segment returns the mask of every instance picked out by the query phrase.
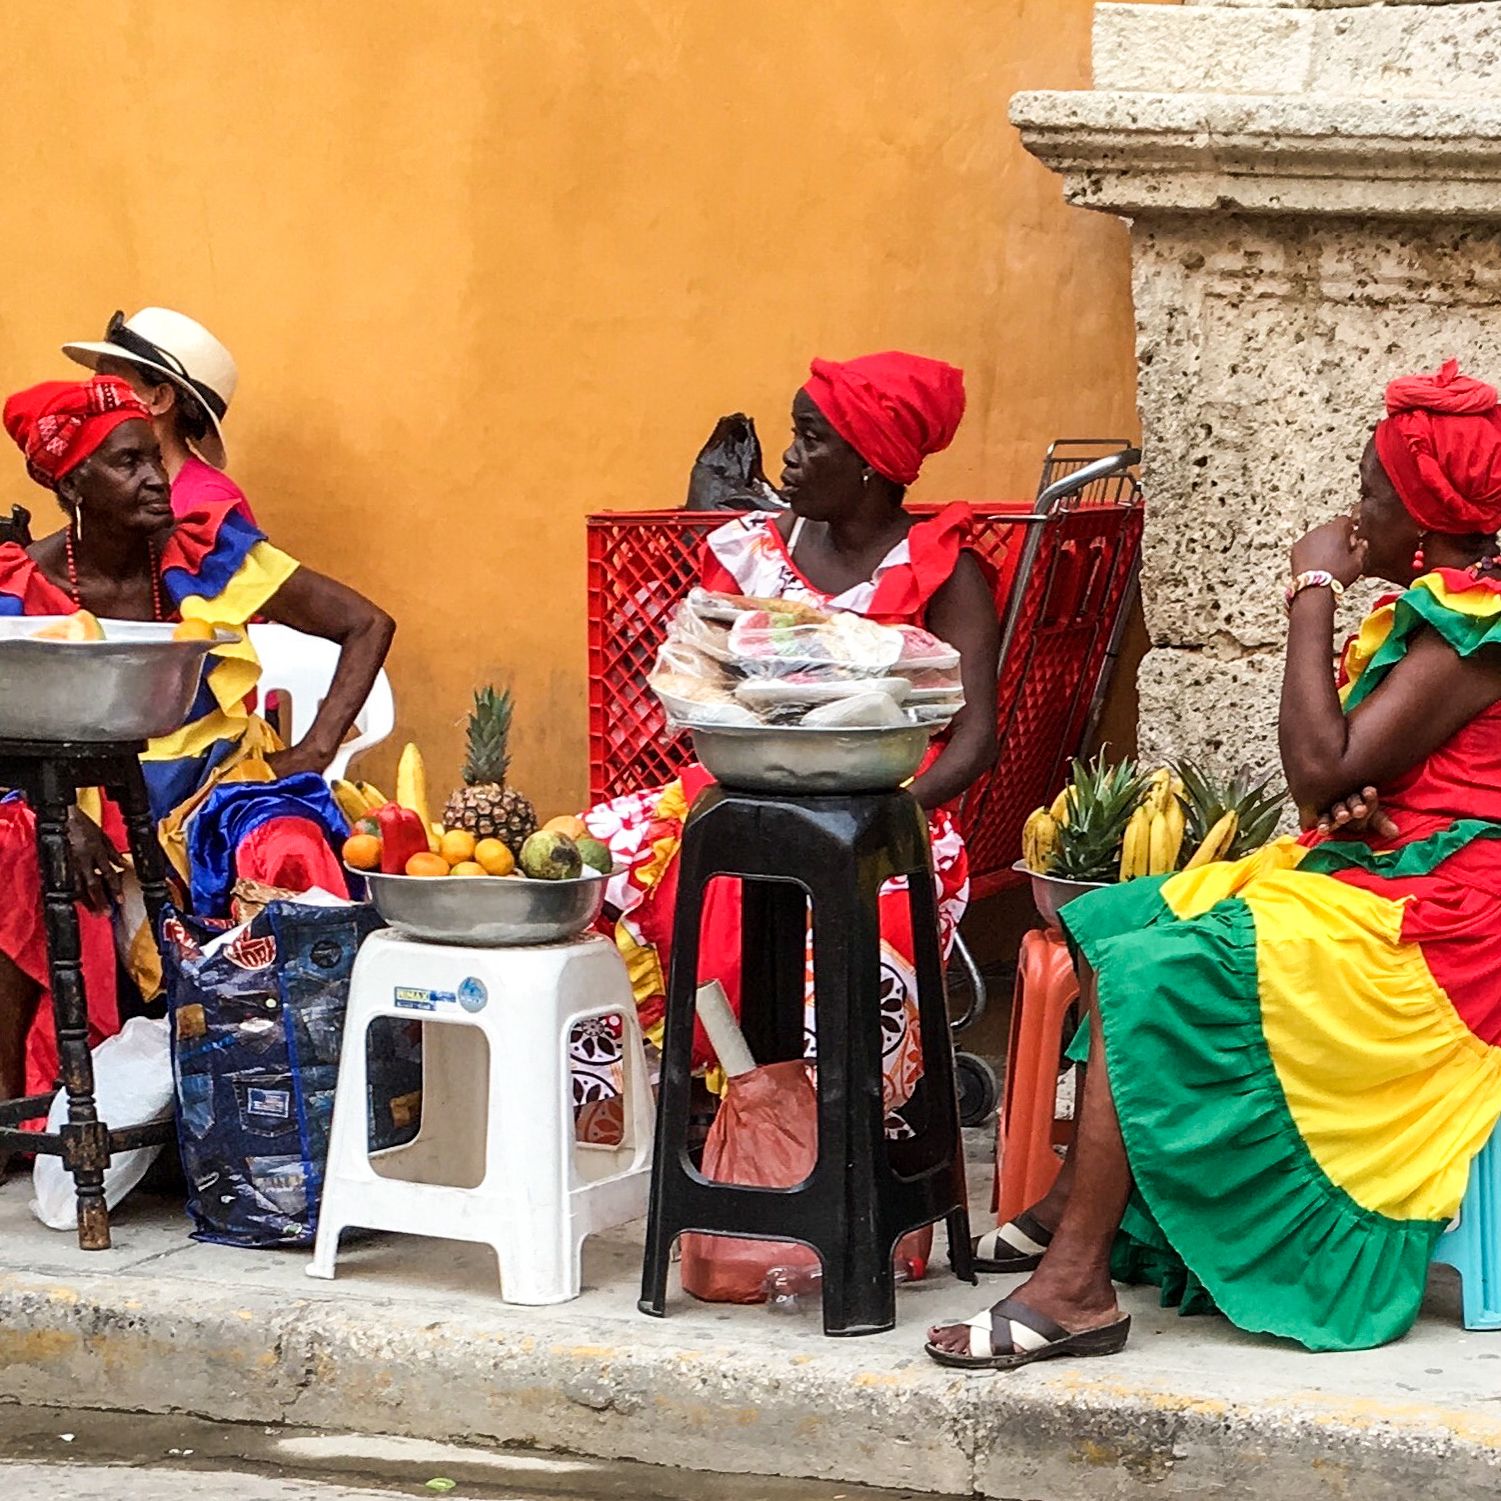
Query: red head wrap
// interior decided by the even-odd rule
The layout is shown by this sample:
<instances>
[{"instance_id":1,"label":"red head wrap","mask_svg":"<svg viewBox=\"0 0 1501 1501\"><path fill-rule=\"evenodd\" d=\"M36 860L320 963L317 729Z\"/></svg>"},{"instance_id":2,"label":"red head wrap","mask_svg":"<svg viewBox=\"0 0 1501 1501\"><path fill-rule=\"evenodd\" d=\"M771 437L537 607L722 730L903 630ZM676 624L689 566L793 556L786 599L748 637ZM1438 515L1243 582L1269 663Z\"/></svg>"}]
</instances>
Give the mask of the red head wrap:
<instances>
[{"instance_id":1,"label":"red head wrap","mask_svg":"<svg viewBox=\"0 0 1501 1501\"><path fill-rule=\"evenodd\" d=\"M1450 360L1435 375L1406 377L1393 381L1386 390L1387 417L1375 429L1376 454L1409 514L1424 529L1444 534L1494 533L1501 529L1501 419L1494 387L1460 373L1457 360Z\"/></svg>"},{"instance_id":2,"label":"red head wrap","mask_svg":"<svg viewBox=\"0 0 1501 1501\"><path fill-rule=\"evenodd\" d=\"M835 430L876 471L899 485L911 485L917 478L923 458L950 445L966 406L962 370L943 362L895 351L839 362L814 359L805 390Z\"/></svg>"},{"instance_id":3,"label":"red head wrap","mask_svg":"<svg viewBox=\"0 0 1501 1501\"><path fill-rule=\"evenodd\" d=\"M39 484L55 490L60 480L90 456L116 427L129 420L150 420L149 412L123 380L99 375L87 381L48 381L12 395L3 406L4 427L26 456L28 472Z\"/></svg>"}]
</instances>

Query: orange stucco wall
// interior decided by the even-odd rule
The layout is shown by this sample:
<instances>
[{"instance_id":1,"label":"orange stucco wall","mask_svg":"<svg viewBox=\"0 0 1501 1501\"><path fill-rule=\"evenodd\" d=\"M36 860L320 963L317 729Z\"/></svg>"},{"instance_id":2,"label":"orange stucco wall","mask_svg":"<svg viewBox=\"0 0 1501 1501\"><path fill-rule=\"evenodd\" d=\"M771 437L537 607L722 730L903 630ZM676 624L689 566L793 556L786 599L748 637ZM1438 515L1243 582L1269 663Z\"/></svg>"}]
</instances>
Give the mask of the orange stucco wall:
<instances>
[{"instance_id":1,"label":"orange stucco wall","mask_svg":"<svg viewBox=\"0 0 1501 1501\"><path fill-rule=\"evenodd\" d=\"M159 302L198 315L235 350L243 380L230 420L231 467L280 545L382 601L401 622L392 664L402 738L424 743L439 793L457 776L461 718L475 682L512 680L521 701L516 779L550 813L576 804L585 789L583 528L590 509L677 504L695 451L720 413L741 407L757 415L776 475L788 401L810 357L900 346L949 358L969 370L970 414L953 449L932 463L919 493L931 499L1029 493L1044 443L1055 434L1133 431L1133 366L1125 236L1116 222L1064 208L1054 179L1022 152L1004 116L1013 89L1085 82L1090 0L416 0L246 0L73 7L9 0L0 7L0 141L7 200L0 222L0 382L6 389L69 372L55 348L66 337L97 337L112 310ZM0 505L46 500L0 455ZM379 781L394 763L395 745L365 763Z\"/></svg>"}]
</instances>

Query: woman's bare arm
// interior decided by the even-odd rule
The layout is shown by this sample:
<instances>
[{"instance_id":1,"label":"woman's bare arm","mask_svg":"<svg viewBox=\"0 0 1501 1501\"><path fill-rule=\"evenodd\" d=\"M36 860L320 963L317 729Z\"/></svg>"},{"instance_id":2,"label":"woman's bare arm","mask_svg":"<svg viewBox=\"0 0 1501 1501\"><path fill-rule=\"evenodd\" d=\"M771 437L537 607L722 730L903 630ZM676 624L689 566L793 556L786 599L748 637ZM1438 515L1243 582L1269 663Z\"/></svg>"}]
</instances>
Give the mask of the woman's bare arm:
<instances>
[{"instance_id":1,"label":"woman's bare arm","mask_svg":"<svg viewBox=\"0 0 1501 1501\"><path fill-rule=\"evenodd\" d=\"M264 615L272 621L337 643L341 650L330 689L303 741L267 759L280 776L306 771L322 772L332 761L364 703L387 654L396 627L391 617L356 591L307 567L299 567L263 608Z\"/></svg>"},{"instance_id":2,"label":"woman's bare arm","mask_svg":"<svg viewBox=\"0 0 1501 1501\"><path fill-rule=\"evenodd\" d=\"M912 792L926 811L954 801L994 764L997 755L996 698L1000 629L992 590L974 556L962 552L952 575L933 596L928 611L926 627L958 650L965 705L953 721L946 746L928 770L913 783Z\"/></svg>"}]
</instances>

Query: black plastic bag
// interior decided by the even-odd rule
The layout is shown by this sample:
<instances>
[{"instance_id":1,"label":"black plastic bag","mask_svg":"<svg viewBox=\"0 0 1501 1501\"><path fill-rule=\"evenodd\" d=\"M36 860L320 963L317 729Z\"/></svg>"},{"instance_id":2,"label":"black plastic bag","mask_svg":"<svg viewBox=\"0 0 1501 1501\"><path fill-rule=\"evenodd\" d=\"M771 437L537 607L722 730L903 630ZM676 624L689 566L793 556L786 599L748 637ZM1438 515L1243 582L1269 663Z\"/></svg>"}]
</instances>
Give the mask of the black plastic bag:
<instances>
[{"instance_id":1,"label":"black plastic bag","mask_svg":"<svg viewBox=\"0 0 1501 1501\"><path fill-rule=\"evenodd\" d=\"M691 474L684 510L781 510L781 502L765 476L761 448L753 420L742 412L721 417L695 461Z\"/></svg>"}]
</instances>

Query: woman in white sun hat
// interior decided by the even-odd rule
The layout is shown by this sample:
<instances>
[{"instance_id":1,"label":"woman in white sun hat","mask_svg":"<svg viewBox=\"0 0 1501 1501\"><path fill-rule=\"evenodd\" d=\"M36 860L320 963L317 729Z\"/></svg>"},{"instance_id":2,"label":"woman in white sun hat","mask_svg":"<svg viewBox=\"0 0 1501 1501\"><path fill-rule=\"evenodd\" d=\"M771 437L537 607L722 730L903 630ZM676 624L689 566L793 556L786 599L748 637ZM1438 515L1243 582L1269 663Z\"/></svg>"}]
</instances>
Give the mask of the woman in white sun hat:
<instances>
[{"instance_id":1,"label":"woman in white sun hat","mask_svg":"<svg viewBox=\"0 0 1501 1501\"><path fill-rule=\"evenodd\" d=\"M103 340L64 344L63 353L90 369L125 380L150 412L171 486L172 509L180 518L210 502L231 502L252 524L255 520L243 492L224 471L225 453L221 424L238 383L237 367L228 349L203 326L185 315L169 309L148 306L127 319L118 310L109 321Z\"/></svg>"}]
</instances>

